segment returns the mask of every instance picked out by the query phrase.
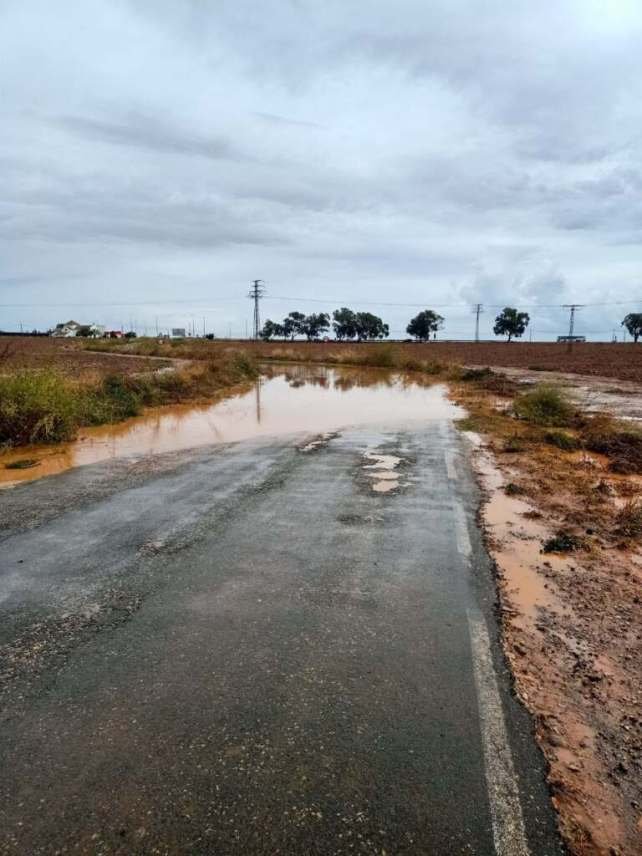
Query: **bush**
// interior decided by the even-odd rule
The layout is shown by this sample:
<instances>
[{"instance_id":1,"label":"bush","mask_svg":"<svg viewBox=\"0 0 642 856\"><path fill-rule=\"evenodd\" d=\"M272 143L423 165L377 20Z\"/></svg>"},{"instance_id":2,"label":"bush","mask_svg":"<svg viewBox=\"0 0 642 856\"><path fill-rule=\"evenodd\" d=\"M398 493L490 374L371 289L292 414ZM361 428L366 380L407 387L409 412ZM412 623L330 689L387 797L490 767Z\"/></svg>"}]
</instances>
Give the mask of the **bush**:
<instances>
[{"instance_id":1,"label":"bush","mask_svg":"<svg viewBox=\"0 0 642 856\"><path fill-rule=\"evenodd\" d=\"M577 438L572 435L562 431L549 431L544 435L545 442L562 450L567 451L573 451L578 449L581 445Z\"/></svg>"},{"instance_id":2,"label":"bush","mask_svg":"<svg viewBox=\"0 0 642 856\"><path fill-rule=\"evenodd\" d=\"M514 401L514 412L519 418L536 425L556 427L561 427L571 425L573 418L573 407L567 398L558 388L546 385L537 386L534 390L519 395Z\"/></svg>"},{"instance_id":3,"label":"bush","mask_svg":"<svg viewBox=\"0 0 642 856\"><path fill-rule=\"evenodd\" d=\"M23 371L0 377L0 444L6 445L57 442L69 439L74 436L78 411L78 392L72 383L53 370Z\"/></svg>"},{"instance_id":4,"label":"bush","mask_svg":"<svg viewBox=\"0 0 642 856\"><path fill-rule=\"evenodd\" d=\"M638 540L642 535L642 501L635 499L627 502L620 510L616 516L616 533L624 538Z\"/></svg>"},{"instance_id":5,"label":"bush","mask_svg":"<svg viewBox=\"0 0 642 856\"><path fill-rule=\"evenodd\" d=\"M620 423L607 415L599 415L590 419L585 425L582 431L582 438L587 449L608 456L610 460L609 470L617 473L626 474L637 474L642 473L642 432L630 425Z\"/></svg>"},{"instance_id":6,"label":"bush","mask_svg":"<svg viewBox=\"0 0 642 856\"><path fill-rule=\"evenodd\" d=\"M504 442L503 448L502 450L506 453L518 453L524 451L525 446L522 440L514 435L507 438Z\"/></svg>"},{"instance_id":7,"label":"bush","mask_svg":"<svg viewBox=\"0 0 642 856\"><path fill-rule=\"evenodd\" d=\"M583 544L582 539L560 529L555 536L547 540L543 545L542 552L547 553L555 553L572 552L582 548Z\"/></svg>"}]
</instances>

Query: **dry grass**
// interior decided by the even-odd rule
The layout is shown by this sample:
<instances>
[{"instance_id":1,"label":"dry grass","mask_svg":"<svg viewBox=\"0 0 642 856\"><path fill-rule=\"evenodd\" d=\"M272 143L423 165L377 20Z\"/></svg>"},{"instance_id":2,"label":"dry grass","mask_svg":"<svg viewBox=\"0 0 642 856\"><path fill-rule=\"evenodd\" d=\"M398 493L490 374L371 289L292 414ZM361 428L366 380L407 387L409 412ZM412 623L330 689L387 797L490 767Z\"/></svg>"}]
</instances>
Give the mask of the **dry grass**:
<instances>
[{"instance_id":1,"label":"dry grass","mask_svg":"<svg viewBox=\"0 0 642 856\"><path fill-rule=\"evenodd\" d=\"M126 343L121 341L89 342L90 347L121 350L125 353L142 353L159 356L179 356L195 359L229 349L250 349L257 359L368 365L381 365L381 354L391 350L394 354L394 365L412 370L425 370L425 366L503 366L546 371L561 371L609 377L642 382L642 344L585 343L576 346L569 352L566 345L557 343L499 342L364 343L354 344L331 342L270 342L179 340L159 344L155 339L138 339Z\"/></svg>"}]
</instances>

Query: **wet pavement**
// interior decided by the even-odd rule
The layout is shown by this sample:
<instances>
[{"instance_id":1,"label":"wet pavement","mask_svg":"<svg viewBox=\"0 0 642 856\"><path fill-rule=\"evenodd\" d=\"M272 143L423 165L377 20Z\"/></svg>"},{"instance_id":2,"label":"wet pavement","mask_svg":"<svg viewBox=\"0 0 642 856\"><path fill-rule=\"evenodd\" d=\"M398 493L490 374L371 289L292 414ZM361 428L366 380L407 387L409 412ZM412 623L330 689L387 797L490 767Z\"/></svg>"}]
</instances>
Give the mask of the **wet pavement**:
<instances>
[{"instance_id":1,"label":"wet pavement","mask_svg":"<svg viewBox=\"0 0 642 856\"><path fill-rule=\"evenodd\" d=\"M264 436L149 457L101 462L3 492L0 511L2 550L0 593L3 694L0 766L0 852L15 854L84 853L349 854L553 854L559 851L540 757L525 713L514 699L496 638L493 580L474 520L479 498L468 465L466 443L452 423L456 412L436 386L408 394L426 397L418 410L389 407L397 380L383 379L362 388L388 397L389 408L368 414L363 401L322 421L315 434ZM297 371L293 399L304 389L324 391ZM409 385L399 381L399 401Z\"/></svg>"}]
</instances>

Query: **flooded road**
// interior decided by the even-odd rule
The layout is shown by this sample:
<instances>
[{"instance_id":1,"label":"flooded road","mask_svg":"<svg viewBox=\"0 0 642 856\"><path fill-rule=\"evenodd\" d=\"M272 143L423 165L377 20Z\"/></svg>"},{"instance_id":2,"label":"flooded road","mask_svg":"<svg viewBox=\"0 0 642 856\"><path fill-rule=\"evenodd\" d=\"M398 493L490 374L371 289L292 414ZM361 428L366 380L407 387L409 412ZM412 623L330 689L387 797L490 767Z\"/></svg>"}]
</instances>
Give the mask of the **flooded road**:
<instances>
[{"instance_id":1,"label":"flooded road","mask_svg":"<svg viewBox=\"0 0 642 856\"><path fill-rule=\"evenodd\" d=\"M273 369L257 387L213 406L135 420L111 432L107 458L3 492L0 503L0 704L0 853L16 856L70 852L85 854L171 853L240 856L476 854L480 856L558 856L561 852L531 720L514 699L498 641L493 575L476 521L479 500L464 439L452 421L459 414L442 389L381 372L310 367Z\"/></svg>"},{"instance_id":2,"label":"flooded road","mask_svg":"<svg viewBox=\"0 0 642 856\"><path fill-rule=\"evenodd\" d=\"M253 387L239 394L205 405L179 405L151 410L141 416L117 424L83 429L75 442L52 446L25 447L0 456L0 486L8 487L84 465L121 457L154 455L211 444L233 442L263 436L275 436L303 432L327 432L351 425L361 425L394 421L400 422L453 417L459 410L445 398L443 385L429 385L419 376L401 375L381 369L333 368L315 365L295 365L284 367L264 366L262 376ZM7 468L8 464L27 459L35 464L24 469Z\"/></svg>"}]
</instances>

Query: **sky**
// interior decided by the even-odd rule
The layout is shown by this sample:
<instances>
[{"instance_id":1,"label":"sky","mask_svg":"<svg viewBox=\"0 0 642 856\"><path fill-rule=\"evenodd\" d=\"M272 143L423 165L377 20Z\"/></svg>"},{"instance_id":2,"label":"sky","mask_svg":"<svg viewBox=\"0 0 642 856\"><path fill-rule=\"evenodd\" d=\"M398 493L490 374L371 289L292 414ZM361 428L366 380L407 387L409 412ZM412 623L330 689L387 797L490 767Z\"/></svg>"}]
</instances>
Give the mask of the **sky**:
<instances>
[{"instance_id":1,"label":"sky","mask_svg":"<svg viewBox=\"0 0 642 856\"><path fill-rule=\"evenodd\" d=\"M249 286L258 277L266 284L261 316L278 320L290 311L330 311L343 305L380 314L401 338L410 317L427 307L445 316L444 338L471 338L474 333L473 304L482 303L481 336L491 337L494 317L504 304L529 311L534 340L567 332L568 312L561 304L580 303L575 332L608 341L627 312L642 311L642 4L636 0L361 0L63 0L0 0L0 329L45 328L69 318L144 331L191 325L220 336L244 334L251 317Z\"/></svg>"}]
</instances>

